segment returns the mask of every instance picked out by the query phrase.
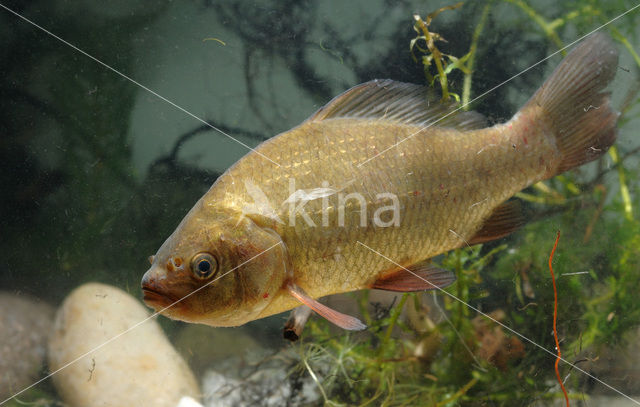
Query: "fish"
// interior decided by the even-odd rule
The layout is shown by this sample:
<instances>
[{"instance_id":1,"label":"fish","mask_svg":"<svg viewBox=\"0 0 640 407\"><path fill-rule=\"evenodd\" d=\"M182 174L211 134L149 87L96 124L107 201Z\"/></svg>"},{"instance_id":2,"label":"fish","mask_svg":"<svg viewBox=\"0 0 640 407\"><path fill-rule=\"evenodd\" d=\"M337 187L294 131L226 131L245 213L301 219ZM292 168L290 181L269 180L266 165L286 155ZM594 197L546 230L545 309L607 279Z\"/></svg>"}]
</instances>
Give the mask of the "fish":
<instances>
[{"instance_id":1,"label":"fish","mask_svg":"<svg viewBox=\"0 0 640 407\"><path fill-rule=\"evenodd\" d=\"M526 220L521 204L512 196L526 187L599 158L615 142L618 114L611 106L610 93L605 90L615 76L619 55L608 34L594 33L574 47L523 107L507 122L490 126L480 113L461 110L454 102L442 102L431 88L388 80L375 80L355 86L329 102L301 124L258 145L220 176L150 259L151 266L141 279L144 303L169 318L215 326L237 326L304 305L344 330L359 330L367 328L359 319L329 307L317 300L328 295L366 289L407 292L446 288L456 280L455 274L432 263L434 257L453 249L500 239L522 226Z\"/></svg>"}]
</instances>

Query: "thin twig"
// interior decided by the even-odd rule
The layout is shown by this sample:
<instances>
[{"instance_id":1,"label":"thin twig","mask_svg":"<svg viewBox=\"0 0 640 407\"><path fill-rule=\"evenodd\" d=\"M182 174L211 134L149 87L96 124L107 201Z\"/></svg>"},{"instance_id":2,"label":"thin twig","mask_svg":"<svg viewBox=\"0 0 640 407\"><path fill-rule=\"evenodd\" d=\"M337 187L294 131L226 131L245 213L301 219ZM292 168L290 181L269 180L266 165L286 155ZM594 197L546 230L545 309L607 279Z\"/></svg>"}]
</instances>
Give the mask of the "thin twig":
<instances>
[{"instance_id":1,"label":"thin twig","mask_svg":"<svg viewBox=\"0 0 640 407\"><path fill-rule=\"evenodd\" d=\"M559 372L558 365L562 357L558 338L557 329L557 306L558 306L556 282L552 266L552 262L555 251L557 247L560 236L560 231L558 230L555 242L549 258L549 268L551 275L553 284L554 298L554 306L553 327L554 337L556 345L557 352L557 356L555 364L555 372L559 383L563 392L566 402L567 407L571 406L570 405L568 396L561 377Z\"/></svg>"}]
</instances>

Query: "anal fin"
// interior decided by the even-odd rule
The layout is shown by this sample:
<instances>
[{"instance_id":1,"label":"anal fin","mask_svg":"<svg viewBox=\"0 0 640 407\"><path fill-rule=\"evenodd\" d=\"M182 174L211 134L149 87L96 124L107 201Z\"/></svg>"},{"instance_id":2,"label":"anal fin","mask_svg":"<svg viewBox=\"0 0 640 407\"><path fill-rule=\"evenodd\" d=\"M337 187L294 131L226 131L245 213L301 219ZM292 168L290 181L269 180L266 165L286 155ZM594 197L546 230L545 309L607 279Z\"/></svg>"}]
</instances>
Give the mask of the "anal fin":
<instances>
[{"instance_id":1,"label":"anal fin","mask_svg":"<svg viewBox=\"0 0 640 407\"><path fill-rule=\"evenodd\" d=\"M408 267L397 270L387 274L377 279L371 286L372 288L390 291L405 292L410 292L428 290L439 288L444 288L455 282L456 278L453 272L435 267L427 260Z\"/></svg>"},{"instance_id":2,"label":"anal fin","mask_svg":"<svg viewBox=\"0 0 640 407\"><path fill-rule=\"evenodd\" d=\"M520 200L511 200L503 203L494 209L493 213L485 220L483 225L468 242L471 245L483 243L501 238L506 236L518 229L527 222L523 212Z\"/></svg>"},{"instance_id":3,"label":"anal fin","mask_svg":"<svg viewBox=\"0 0 640 407\"><path fill-rule=\"evenodd\" d=\"M318 314L337 326L347 330L363 330L368 327L358 319L354 317L344 314L332 309L312 298L300 287L293 283L288 283L287 288L290 294L299 301L310 308Z\"/></svg>"}]
</instances>

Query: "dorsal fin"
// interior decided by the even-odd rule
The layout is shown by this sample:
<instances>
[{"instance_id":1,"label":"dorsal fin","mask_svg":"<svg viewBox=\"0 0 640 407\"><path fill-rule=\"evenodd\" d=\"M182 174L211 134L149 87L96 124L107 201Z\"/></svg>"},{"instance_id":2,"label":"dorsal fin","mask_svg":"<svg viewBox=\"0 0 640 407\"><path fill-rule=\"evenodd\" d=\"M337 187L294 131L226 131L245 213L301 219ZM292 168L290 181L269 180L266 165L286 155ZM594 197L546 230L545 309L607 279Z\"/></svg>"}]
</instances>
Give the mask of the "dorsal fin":
<instances>
[{"instance_id":1,"label":"dorsal fin","mask_svg":"<svg viewBox=\"0 0 640 407\"><path fill-rule=\"evenodd\" d=\"M487 126L485 117L476 112L458 110L458 104L451 102L442 102L431 88L422 86L390 80L374 80L355 86L336 97L310 117L307 121L314 122L337 118L358 118L387 121L410 125L425 126L449 127L464 130L479 129Z\"/></svg>"},{"instance_id":2,"label":"dorsal fin","mask_svg":"<svg viewBox=\"0 0 640 407\"><path fill-rule=\"evenodd\" d=\"M483 225L469 241L468 244L471 245L483 243L504 237L518 229L526 223L526 218L523 212L522 206L520 200L514 199L503 203L494 209L490 216L485 220Z\"/></svg>"}]
</instances>

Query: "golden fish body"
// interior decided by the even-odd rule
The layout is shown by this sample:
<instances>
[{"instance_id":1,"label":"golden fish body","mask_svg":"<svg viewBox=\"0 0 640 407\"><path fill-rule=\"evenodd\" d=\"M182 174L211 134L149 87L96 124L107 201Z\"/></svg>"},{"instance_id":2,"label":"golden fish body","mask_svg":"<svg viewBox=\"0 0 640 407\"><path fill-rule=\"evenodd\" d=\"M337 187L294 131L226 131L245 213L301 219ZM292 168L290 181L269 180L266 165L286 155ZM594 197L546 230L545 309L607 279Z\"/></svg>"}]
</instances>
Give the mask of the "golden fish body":
<instances>
[{"instance_id":1,"label":"golden fish body","mask_svg":"<svg viewBox=\"0 0 640 407\"><path fill-rule=\"evenodd\" d=\"M248 214L258 225L273 229L286 244L297 283L313 297L368 288L380 273L397 267L356 242L360 241L406 267L462 245L472 237L495 207L526 186L544 177L550 166L557 165L557 149L543 137L525 144L531 134L509 124L468 132L435 127L422 130L416 126L347 118L306 123L279 136L278 143L266 143L257 151L284 165L280 169L257 154L250 154L226 173L202 199L205 205L221 205L241 212L255 202L244 182L250 180L261 187L283 224L269 216L254 212ZM400 210L398 226L376 227L374 216L377 210L393 204L386 194L396 195ZM301 199L285 203L295 191L310 191L320 189L324 182L333 193L327 197L305 201ZM264 310L263 317L298 305L286 294L282 299ZM405 138L403 143L360 166L365 161L375 156L380 148L390 146ZM380 212L380 220L391 223L392 210ZM364 197L364 205L356 198L345 199L350 194ZM340 207L344 207L344 220L340 222ZM295 179L295 190L289 186ZM360 217L366 209L365 221ZM298 211L292 206L303 205Z\"/></svg>"},{"instance_id":2,"label":"golden fish body","mask_svg":"<svg viewBox=\"0 0 640 407\"><path fill-rule=\"evenodd\" d=\"M303 302L329 319L341 319L319 309L313 298L372 287L395 290L406 286L388 277L403 270L397 264L410 268L451 249L501 237L513 230L522 219L517 207L503 202L525 187L600 156L615 140L616 114L610 109L608 95L601 92L613 77L617 64L617 52L606 36L596 34L575 49L534 96L509 122L487 128L479 114L455 112L453 106L428 101L428 92L418 86L388 81L375 81L360 85L333 100L303 124L258 146L221 176L160 248L143 280L146 302L157 310L177 301L176 305L162 313L174 318L214 325L237 325L296 307ZM439 287L454 281L445 277ZM428 267L425 275L437 277Z\"/></svg>"}]
</instances>

